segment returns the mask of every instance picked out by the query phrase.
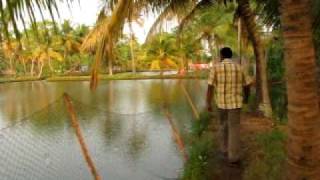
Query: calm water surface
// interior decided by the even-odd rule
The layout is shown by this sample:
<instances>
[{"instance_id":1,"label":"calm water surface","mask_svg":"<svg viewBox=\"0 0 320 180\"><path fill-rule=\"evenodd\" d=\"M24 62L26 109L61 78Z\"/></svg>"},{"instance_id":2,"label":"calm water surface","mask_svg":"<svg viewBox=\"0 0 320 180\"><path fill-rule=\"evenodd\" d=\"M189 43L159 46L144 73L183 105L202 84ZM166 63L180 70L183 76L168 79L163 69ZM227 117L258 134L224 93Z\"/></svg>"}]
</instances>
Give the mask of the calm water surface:
<instances>
[{"instance_id":1,"label":"calm water surface","mask_svg":"<svg viewBox=\"0 0 320 180\"><path fill-rule=\"evenodd\" d=\"M183 157L175 144L170 126L163 112L163 106L168 107L174 118L174 122L186 142L187 137L193 117L189 106L181 88L181 83L185 86L199 109L203 108L205 93L205 81L191 80L182 81L176 80L143 80L139 81L111 81L101 82L96 92L90 92L88 82L31 82L0 84L0 93L0 179L34 180L81 179L87 180L92 179L83 157L73 129L70 125L69 120L62 97L63 92L67 92L72 98L87 145L99 172L103 179L118 180L144 180L173 179L178 178L183 169Z\"/></svg>"}]
</instances>

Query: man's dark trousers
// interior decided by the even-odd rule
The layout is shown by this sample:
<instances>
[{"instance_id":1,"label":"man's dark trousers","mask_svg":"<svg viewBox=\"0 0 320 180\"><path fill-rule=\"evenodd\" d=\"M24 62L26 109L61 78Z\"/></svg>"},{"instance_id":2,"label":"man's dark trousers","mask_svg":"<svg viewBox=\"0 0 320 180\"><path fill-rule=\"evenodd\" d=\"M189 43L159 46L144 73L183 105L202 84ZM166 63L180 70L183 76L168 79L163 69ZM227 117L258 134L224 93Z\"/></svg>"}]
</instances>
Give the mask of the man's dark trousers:
<instances>
[{"instance_id":1,"label":"man's dark trousers","mask_svg":"<svg viewBox=\"0 0 320 180\"><path fill-rule=\"evenodd\" d=\"M241 109L218 109L219 119L220 128L219 129L219 138L220 150L224 153L226 153L230 162L235 162L239 161L240 157L240 115Z\"/></svg>"}]
</instances>

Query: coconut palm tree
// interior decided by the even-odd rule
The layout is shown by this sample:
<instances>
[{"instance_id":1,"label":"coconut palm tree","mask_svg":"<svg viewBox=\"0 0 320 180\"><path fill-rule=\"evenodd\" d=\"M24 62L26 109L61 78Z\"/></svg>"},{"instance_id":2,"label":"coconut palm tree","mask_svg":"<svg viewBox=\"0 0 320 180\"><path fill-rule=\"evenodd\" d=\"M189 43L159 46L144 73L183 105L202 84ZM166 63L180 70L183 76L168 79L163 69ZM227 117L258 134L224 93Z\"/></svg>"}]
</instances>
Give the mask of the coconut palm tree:
<instances>
[{"instance_id":1,"label":"coconut palm tree","mask_svg":"<svg viewBox=\"0 0 320 180\"><path fill-rule=\"evenodd\" d=\"M132 25L134 22L140 26L141 27L142 27L144 23L140 13L139 9L135 8L137 9L133 9L133 11L130 15L128 20L129 20L130 39L130 49L132 65L132 73L136 73L136 60L134 52L134 46L135 38L133 29Z\"/></svg>"},{"instance_id":2,"label":"coconut palm tree","mask_svg":"<svg viewBox=\"0 0 320 180\"><path fill-rule=\"evenodd\" d=\"M16 74L15 64L15 60L18 54L20 47L19 48L19 43L16 41L4 41L6 42L2 42L2 48L4 56L8 61L9 59L9 66L6 72L6 73L11 74Z\"/></svg>"},{"instance_id":3,"label":"coconut palm tree","mask_svg":"<svg viewBox=\"0 0 320 180\"><path fill-rule=\"evenodd\" d=\"M316 60L315 51L313 43L312 16L310 11L311 7L311 0L301 1L281 0L281 22L284 39L286 70L288 97L289 138L288 143L288 170L287 179L293 180L300 179L319 179L320 175L320 136L319 129L320 125L319 96L317 92L316 67Z\"/></svg>"},{"instance_id":4,"label":"coconut palm tree","mask_svg":"<svg viewBox=\"0 0 320 180\"><path fill-rule=\"evenodd\" d=\"M238 4L238 8L236 12L241 18L243 20L243 24L248 32L249 38L252 43L254 49L254 53L256 58L257 72L257 93L258 99L261 103L260 105L261 109L264 113L265 116L270 117L272 116L272 111L270 99L269 94L267 78L266 69L266 62L264 56L264 49L263 45L255 19L257 18L254 13L250 7L249 0L237 0ZM217 1L209 0L202 0L194 3L191 9L187 14L184 19L179 22L182 29L185 23L186 25L195 15L197 10L205 7L218 5L222 3L233 2L228 0L215 0ZM180 4L181 2L177 3L176 1L171 1L166 7L173 7L186 6ZM167 17L162 15L161 15L158 17Z\"/></svg>"},{"instance_id":5,"label":"coconut palm tree","mask_svg":"<svg viewBox=\"0 0 320 180\"><path fill-rule=\"evenodd\" d=\"M165 33L160 33L157 37L153 38L148 46L147 53L148 57L152 58L150 68L152 70L161 70L160 73L162 74L164 69L172 68L176 69L178 67L175 61L174 60L177 55L178 50L176 46L176 41L175 37L169 34Z\"/></svg>"},{"instance_id":6,"label":"coconut palm tree","mask_svg":"<svg viewBox=\"0 0 320 180\"><path fill-rule=\"evenodd\" d=\"M52 65L52 60L63 61L63 57L60 53L56 51L52 48L45 45L41 45L33 51L33 58L37 60L38 66L38 77L40 78L43 72L43 68L45 64L48 64L49 68L51 72L54 72L54 69Z\"/></svg>"}]
</instances>

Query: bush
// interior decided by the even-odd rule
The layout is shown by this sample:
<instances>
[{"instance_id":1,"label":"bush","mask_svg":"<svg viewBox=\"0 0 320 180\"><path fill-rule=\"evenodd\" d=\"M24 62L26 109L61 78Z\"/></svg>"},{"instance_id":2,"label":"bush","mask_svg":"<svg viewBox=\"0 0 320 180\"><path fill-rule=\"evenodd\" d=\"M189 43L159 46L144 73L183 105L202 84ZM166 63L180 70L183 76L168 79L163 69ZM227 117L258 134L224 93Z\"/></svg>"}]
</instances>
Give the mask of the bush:
<instances>
[{"instance_id":1,"label":"bush","mask_svg":"<svg viewBox=\"0 0 320 180\"><path fill-rule=\"evenodd\" d=\"M200 113L200 117L199 120L194 121L192 125L191 131L193 136L200 137L201 137L201 136L204 132L205 131L207 130L210 123L211 117L211 113L210 113L206 111L207 112L204 112Z\"/></svg>"},{"instance_id":2,"label":"bush","mask_svg":"<svg viewBox=\"0 0 320 180\"><path fill-rule=\"evenodd\" d=\"M210 156L213 152L215 148L212 138L209 134L203 134L202 136L196 139L192 145L192 146L189 151L189 157L188 161L185 165L184 173L182 179L185 180L206 180L207 178L208 167L208 163Z\"/></svg>"}]
</instances>

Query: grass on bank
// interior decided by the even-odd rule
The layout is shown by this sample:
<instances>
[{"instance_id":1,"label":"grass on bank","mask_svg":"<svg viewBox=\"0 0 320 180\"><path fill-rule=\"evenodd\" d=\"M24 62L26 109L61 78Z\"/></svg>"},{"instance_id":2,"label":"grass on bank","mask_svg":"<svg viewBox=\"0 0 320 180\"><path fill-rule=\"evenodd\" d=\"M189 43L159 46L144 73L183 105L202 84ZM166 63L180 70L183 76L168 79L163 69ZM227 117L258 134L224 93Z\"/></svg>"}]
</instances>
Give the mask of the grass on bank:
<instances>
[{"instance_id":1,"label":"grass on bank","mask_svg":"<svg viewBox=\"0 0 320 180\"><path fill-rule=\"evenodd\" d=\"M244 180L255 180L257 179L262 180L279 180L283 179L284 174L285 170L285 163L286 157L285 142L287 138L286 134L281 130L275 129L266 133L258 134L255 140L256 147L254 152L248 152L252 154L244 173Z\"/></svg>"},{"instance_id":2,"label":"grass on bank","mask_svg":"<svg viewBox=\"0 0 320 180\"><path fill-rule=\"evenodd\" d=\"M27 77L0 77L0 83L16 82L32 81L42 80L45 78L31 77L25 76Z\"/></svg>"},{"instance_id":3,"label":"grass on bank","mask_svg":"<svg viewBox=\"0 0 320 180\"><path fill-rule=\"evenodd\" d=\"M286 156L285 144L287 137L285 131L281 129L273 129L266 132L256 132L251 134L252 138L246 139L244 143L248 152L244 152L248 157L243 158L244 171L242 176L244 180L279 180L283 179ZM201 113L200 121L194 122L191 128L191 135L189 152L189 158L185 165L184 171L182 175L182 180L206 180L212 178L212 175L220 177L219 176L221 166L215 156L217 155L216 137L214 132L209 132L207 127L210 123L210 116L205 113Z\"/></svg>"},{"instance_id":4,"label":"grass on bank","mask_svg":"<svg viewBox=\"0 0 320 180\"><path fill-rule=\"evenodd\" d=\"M102 80L134 80L153 79L203 79L207 78L207 73L189 73L185 75L172 74L168 75L162 75L158 74L154 75L136 74L128 73L119 73L111 76L109 75L103 74L99 75L99 79ZM55 76L47 78L47 81L88 81L90 80L90 76L86 75L88 76Z\"/></svg>"},{"instance_id":5,"label":"grass on bank","mask_svg":"<svg viewBox=\"0 0 320 180\"><path fill-rule=\"evenodd\" d=\"M189 158L185 165L184 170L182 177L183 180L204 180L208 179L208 173L213 170L208 168L213 166L209 166L209 162L216 149L216 145L213 140L213 136L212 133L206 132L204 132L200 137L196 137L193 142L188 152L189 154Z\"/></svg>"},{"instance_id":6,"label":"grass on bank","mask_svg":"<svg viewBox=\"0 0 320 180\"><path fill-rule=\"evenodd\" d=\"M209 74L205 71L201 72L190 72L185 75L173 74L166 74L162 75L158 74L152 75L142 74L136 73L138 74L126 73L118 73L111 76L106 74L100 74L99 77L100 80L134 80L155 79L206 79L208 75ZM84 74L85 75L78 74L77 75L57 76L45 76L40 78L36 77L25 76L11 77L6 76L2 77L0 77L0 83L13 82L34 81L40 80L55 81L90 81L90 75Z\"/></svg>"},{"instance_id":7,"label":"grass on bank","mask_svg":"<svg viewBox=\"0 0 320 180\"><path fill-rule=\"evenodd\" d=\"M208 112L201 112L199 120L193 122L191 129L190 147L188 150L189 158L185 165L184 171L182 177L183 180L206 180L208 177L208 172L210 171L209 166L209 160L213 157L211 157L216 149L216 145L214 142L214 136L212 132L207 131L210 121L212 117Z\"/></svg>"}]
</instances>

